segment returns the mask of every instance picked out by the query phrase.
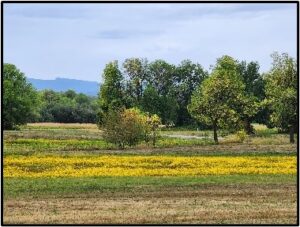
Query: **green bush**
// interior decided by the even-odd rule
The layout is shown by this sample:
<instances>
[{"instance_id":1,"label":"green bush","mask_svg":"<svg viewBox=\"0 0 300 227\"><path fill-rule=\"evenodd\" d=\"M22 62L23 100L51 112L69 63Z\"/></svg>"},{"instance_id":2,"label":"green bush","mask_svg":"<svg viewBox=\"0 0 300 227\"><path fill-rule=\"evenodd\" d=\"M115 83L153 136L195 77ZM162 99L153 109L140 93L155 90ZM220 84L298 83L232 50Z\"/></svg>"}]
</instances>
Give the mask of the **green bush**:
<instances>
[{"instance_id":1,"label":"green bush","mask_svg":"<svg viewBox=\"0 0 300 227\"><path fill-rule=\"evenodd\" d=\"M118 111L109 111L107 115L104 117L103 132L103 138L108 142L115 144L120 148L124 149L126 145L130 146L134 146L144 140L146 142L152 141L152 143L155 147L157 136L157 131L160 121L159 117L156 115L151 116L147 116L138 109L135 108Z\"/></svg>"},{"instance_id":2,"label":"green bush","mask_svg":"<svg viewBox=\"0 0 300 227\"><path fill-rule=\"evenodd\" d=\"M248 136L245 130L241 130L239 131L235 134L238 139L240 142L244 142L244 141Z\"/></svg>"}]
</instances>

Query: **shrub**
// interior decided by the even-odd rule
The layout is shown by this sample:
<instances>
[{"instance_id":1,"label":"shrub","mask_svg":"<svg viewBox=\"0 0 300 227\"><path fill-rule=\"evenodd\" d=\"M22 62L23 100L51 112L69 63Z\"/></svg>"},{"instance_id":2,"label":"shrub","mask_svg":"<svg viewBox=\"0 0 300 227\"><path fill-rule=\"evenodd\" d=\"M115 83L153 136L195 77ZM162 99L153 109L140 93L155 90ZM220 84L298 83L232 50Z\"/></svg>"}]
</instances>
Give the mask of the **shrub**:
<instances>
[{"instance_id":1,"label":"shrub","mask_svg":"<svg viewBox=\"0 0 300 227\"><path fill-rule=\"evenodd\" d=\"M123 110L125 111L109 111L104 117L103 133L103 137L106 141L117 145L118 147L123 149L127 145L132 146L137 144L142 139L143 135L143 130L138 118L133 111L129 111Z\"/></svg>"},{"instance_id":2,"label":"shrub","mask_svg":"<svg viewBox=\"0 0 300 227\"><path fill-rule=\"evenodd\" d=\"M158 116L158 115L155 114L151 116L150 115L147 117L146 124L144 127L146 128L145 135L146 140L144 141L149 142L150 140L152 141L152 145L155 146L156 144L157 139L159 135L158 134L159 125L161 124L161 120Z\"/></svg>"},{"instance_id":3,"label":"shrub","mask_svg":"<svg viewBox=\"0 0 300 227\"><path fill-rule=\"evenodd\" d=\"M107 115L104 117L103 132L103 137L106 141L117 145L118 147L123 149L126 145L131 146L137 145L139 143L144 140L146 142L152 141L154 147L156 142L157 136L157 130L160 123L160 118L156 115L148 116L136 108L135 108L118 111L109 111Z\"/></svg>"},{"instance_id":4,"label":"shrub","mask_svg":"<svg viewBox=\"0 0 300 227\"><path fill-rule=\"evenodd\" d=\"M236 136L240 142L244 142L244 141L248 136L245 130L241 130L237 132L236 135Z\"/></svg>"}]
</instances>

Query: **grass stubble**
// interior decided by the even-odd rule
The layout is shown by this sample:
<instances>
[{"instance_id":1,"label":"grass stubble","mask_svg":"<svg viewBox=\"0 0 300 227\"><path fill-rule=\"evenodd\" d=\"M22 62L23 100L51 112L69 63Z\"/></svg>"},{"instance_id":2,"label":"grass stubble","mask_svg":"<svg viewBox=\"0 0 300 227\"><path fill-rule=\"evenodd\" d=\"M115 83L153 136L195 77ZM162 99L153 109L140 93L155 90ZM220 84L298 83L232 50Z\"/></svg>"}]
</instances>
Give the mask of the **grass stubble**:
<instances>
[{"instance_id":1,"label":"grass stubble","mask_svg":"<svg viewBox=\"0 0 300 227\"><path fill-rule=\"evenodd\" d=\"M296 188L295 184L245 184L237 185L233 184L225 185L204 184L195 186L175 187L140 188L131 191L99 192L85 195L82 197L72 197L72 195L60 197L42 197L33 199L24 197L22 198L11 198L5 202L4 211L5 223L10 224L21 224L19 223L36 224L42 223L49 224L93 224L97 223L108 224L174 224L178 223L187 224L289 224L296 223Z\"/></svg>"}]
</instances>

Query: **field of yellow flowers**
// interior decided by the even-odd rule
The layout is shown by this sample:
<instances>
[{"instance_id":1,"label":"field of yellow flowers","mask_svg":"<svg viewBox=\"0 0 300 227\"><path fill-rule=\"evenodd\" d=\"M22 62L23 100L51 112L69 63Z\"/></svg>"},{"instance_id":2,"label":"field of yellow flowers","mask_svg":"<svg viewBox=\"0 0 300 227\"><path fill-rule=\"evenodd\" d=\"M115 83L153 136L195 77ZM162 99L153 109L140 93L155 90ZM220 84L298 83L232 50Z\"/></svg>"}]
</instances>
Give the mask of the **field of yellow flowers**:
<instances>
[{"instance_id":1,"label":"field of yellow flowers","mask_svg":"<svg viewBox=\"0 0 300 227\"><path fill-rule=\"evenodd\" d=\"M10 156L5 158L4 163L4 177L80 177L103 176L190 176L213 175L248 174L296 174L296 157L282 157L278 156L264 157L251 157L247 156L243 157L204 156L200 157L168 156L128 156L105 155L97 157L79 156L62 157L56 156L45 157L37 156L24 157Z\"/></svg>"}]
</instances>

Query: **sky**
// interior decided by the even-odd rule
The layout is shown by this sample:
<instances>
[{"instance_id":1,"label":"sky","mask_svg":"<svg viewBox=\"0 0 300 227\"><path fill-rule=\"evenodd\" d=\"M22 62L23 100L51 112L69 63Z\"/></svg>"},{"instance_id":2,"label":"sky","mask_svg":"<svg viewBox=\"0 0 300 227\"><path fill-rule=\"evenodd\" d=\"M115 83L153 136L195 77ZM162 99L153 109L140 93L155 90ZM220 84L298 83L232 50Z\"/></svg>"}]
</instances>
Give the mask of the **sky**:
<instances>
[{"instance_id":1,"label":"sky","mask_svg":"<svg viewBox=\"0 0 300 227\"><path fill-rule=\"evenodd\" d=\"M3 28L4 62L14 64L28 77L40 79L53 79L60 77L101 82L103 69L108 62L118 59L120 67L126 58L137 57L146 58L150 61L162 59L177 66L183 59L190 59L194 62L198 62L207 70L216 63L216 59L226 54L239 60L258 61L261 67L260 71L265 72L270 69L272 61L270 56L273 51L284 52L295 58L297 49L297 34L296 23L297 19L296 4L279 3L257 4L253 3L249 4L241 3L230 4L226 3L192 4L127 4L78 4L4 3Z\"/></svg>"}]
</instances>

